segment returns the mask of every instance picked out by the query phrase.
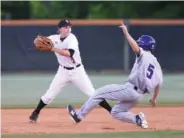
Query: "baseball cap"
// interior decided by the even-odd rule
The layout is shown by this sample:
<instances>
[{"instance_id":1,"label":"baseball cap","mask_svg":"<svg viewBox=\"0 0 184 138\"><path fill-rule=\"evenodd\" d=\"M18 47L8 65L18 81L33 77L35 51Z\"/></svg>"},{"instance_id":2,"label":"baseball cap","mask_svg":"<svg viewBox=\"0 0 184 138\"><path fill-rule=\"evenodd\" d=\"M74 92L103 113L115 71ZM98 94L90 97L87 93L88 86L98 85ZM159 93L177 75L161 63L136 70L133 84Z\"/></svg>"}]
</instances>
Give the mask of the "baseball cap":
<instances>
[{"instance_id":1,"label":"baseball cap","mask_svg":"<svg viewBox=\"0 0 184 138\"><path fill-rule=\"evenodd\" d=\"M72 25L69 20L65 19L61 20L58 24L58 27L61 28L61 27L72 26Z\"/></svg>"}]
</instances>

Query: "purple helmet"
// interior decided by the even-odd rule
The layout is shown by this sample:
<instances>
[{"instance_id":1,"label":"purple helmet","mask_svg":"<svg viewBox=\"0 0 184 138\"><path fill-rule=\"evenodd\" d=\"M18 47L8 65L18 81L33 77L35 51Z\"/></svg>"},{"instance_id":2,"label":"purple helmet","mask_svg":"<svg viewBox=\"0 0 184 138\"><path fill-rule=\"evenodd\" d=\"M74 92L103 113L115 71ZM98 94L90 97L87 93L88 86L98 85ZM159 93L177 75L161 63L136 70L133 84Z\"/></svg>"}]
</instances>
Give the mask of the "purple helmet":
<instances>
[{"instance_id":1,"label":"purple helmet","mask_svg":"<svg viewBox=\"0 0 184 138\"><path fill-rule=\"evenodd\" d=\"M155 40L152 36L146 35L142 35L137 41L138 46L145 50L151 51L151 52L155 49L156 45L156 41Z\"/></svg>"}]
</instances>

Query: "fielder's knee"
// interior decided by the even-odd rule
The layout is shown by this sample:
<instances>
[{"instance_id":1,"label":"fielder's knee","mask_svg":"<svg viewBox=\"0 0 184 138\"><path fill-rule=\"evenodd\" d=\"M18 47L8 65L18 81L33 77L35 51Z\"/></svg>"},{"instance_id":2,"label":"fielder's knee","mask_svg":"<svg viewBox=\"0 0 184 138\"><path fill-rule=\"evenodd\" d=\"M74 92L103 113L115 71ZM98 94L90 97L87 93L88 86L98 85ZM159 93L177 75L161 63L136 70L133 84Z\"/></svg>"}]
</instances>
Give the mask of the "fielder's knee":
<instances>
[{"instance_id":1,"label":"fielder's knee","mask_svg":"<svg viewBox=\"0 0 184 138\"><path fill-rule=\"evenodd\" d=\"M54 98L49 96L45 94L41 97L41 98L44 103L46 104L50 104L53 100Z\"/></svg>"},{"instance_id":2,"label":"fielder's knee","mask_svg":"<svg viewBox=\"0 0 184 138\"><path fill-rule=\"evenodd\" d=\"M95 90L93 90L85 92L89 97L93 96L95 94Z\"/></svg>"}]
</instances>

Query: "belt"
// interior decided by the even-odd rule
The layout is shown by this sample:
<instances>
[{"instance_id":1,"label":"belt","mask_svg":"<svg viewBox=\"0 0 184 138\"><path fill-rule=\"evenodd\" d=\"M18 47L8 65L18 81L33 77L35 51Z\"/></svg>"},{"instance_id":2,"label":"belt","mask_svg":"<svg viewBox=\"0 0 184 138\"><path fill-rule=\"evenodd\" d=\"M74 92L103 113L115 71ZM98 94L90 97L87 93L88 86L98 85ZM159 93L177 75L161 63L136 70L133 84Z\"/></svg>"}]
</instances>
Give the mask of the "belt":
<instances>
[{"instance_id":1,"label":"belt","mask_svg":"<svg viewBox=\"0 0 184 138\"><path fill-rule=\"evenodd\" d=\"M75 67L68 67L60 65L65 69L69 70L73 70ZM76 64L76 68L81 66L81 64L78 64L77 66Z\"/></svg>"},{"instance_id":2,"label":"belt","mask_svg":"<svg viewBox=\"0 0 184 138\"><path fill-rule=\"evenodd\" d=\"M136 90L138 92L145 94L145 93L149 93L147 89L143 90L140 89L136 86L134 86L134 90Z\"/></svg>"}]
</instances>

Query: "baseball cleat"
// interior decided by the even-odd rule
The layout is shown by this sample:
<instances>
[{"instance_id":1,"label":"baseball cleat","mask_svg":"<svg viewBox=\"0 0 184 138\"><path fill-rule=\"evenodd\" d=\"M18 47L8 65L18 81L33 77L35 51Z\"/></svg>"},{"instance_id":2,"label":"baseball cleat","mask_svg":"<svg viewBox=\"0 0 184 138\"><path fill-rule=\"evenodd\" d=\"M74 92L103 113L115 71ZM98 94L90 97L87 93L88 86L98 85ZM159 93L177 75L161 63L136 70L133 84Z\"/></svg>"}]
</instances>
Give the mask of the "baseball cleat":
<instances>
[{"instance_id":1,"label":"baseball cleat","mask_svg":"<svg viewBox=\"0 0 184 138\"><path fill-rule=\"evenodd\" d=\"M71 105L68 105L67 108L68 113L69 113L72 118L72 119L75 123L79 123L81 121L78 117L75 111Z\"/></svg>"},{"instance_id":2,"label":"baseball cleat","mask_svg":"<svg viewBox=\"0 0 184 138\"><path fill-rule=\"evenodd\" d=\"M136 114L136 121L137 125L145 129L148 128L148 123L145 117L144 113L140 112L137 116Z\"/></svg>"},{"instance_id":3,"label":"baseball cleat","mask_svg":"<svg viewBox=\"0 0 184 138\"><path fill-rule=\"evenodd\" d=\"M31 123L36 123L36 122L38 118L38 116L39 114L34 111L33 111L30 117L29 116L30 122Z\"/></svg>"}]
</instances>

